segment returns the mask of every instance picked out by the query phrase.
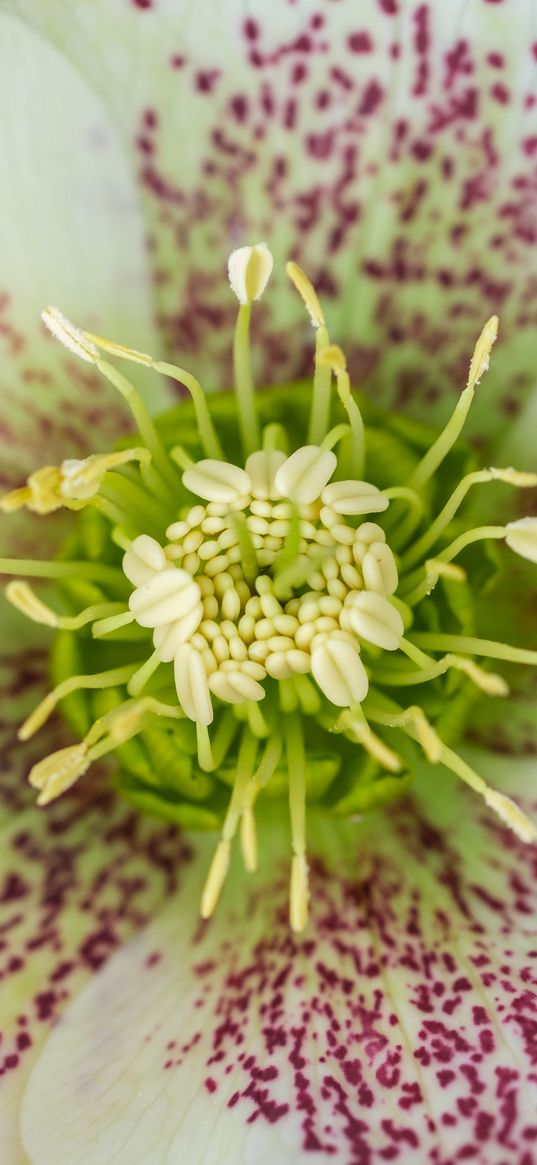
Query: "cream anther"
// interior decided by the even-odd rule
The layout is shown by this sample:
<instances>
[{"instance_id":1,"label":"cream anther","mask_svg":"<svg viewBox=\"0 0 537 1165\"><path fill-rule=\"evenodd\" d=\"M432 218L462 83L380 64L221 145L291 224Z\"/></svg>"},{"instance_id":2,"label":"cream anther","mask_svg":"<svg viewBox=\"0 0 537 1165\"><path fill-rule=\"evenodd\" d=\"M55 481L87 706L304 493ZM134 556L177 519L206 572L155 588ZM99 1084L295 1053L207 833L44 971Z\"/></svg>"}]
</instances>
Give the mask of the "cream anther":
<instances>
[{"instance_id":1,"label":"cream anther","mask_svg":"<svg viewBox=\"0 0 537 1165\"><path fill-rule=\"evenodd\" d=\"M508 523L505 528L506 532L505 536L505 540L510 549L520 556L533 562L537 562L537 517L525 517L518 520Z\"/></svg>"},{"instance_id":2,"label":"cream anther","mask_svg":"<svg viewBox=\"0 0 537 1165\"><path fill-rule=\"evenodd\" d=\"M245 470L226 462L213 459L204 459L187 468L182 475L183 483L187 489L210 502L229 505L242 499L244 495L248 495L251 487L250 479Z\"/></svg>"},{"instance_id":3,"label":"cream anther","mask_svg":"<svg viewBox=\"0 0 537 1165\"><path fill-rule=\"evenodd\" d=\"M95 344L86 337L83 332L66 318L59 309L53 306L49 306L41 312L41 318L50 332L68 349L81 359L93 364L100 359L99 351Z\"/></svg>"},{"instance_id":4,"label":"cream anther","mask_svg":"<svg viewBox=\"0 0 537 1165\"><path fill-rule=\"evenodd\" d=\"M388 508L389 502L376 486L364 481L335 481L324 488L321 496L324 504L340 515L356 515L369 513L382 512Z\"/></svg>"},{"instance_id":5,"label":"cream anther","mask_svg":"<svg viewBox=\"0 0 537 1165\"><path fill-rule=\"evenodd\" d=\"M285 461L276 474L275 485L281 495L301 504L307 504L313 502L319 498L325 486L334 472L337 465L336 455L330 450L322 450L319 446L310 445L300 447Z\"/></svg>"},{"instance_id":6,"label":"cream anther","mask_svg":"<svg viewBox=\"0 0 537 1165\"><path fill-rule=\"evenodd\" d=\"M327 698L336 706L345 707L362 702L368 692L368 677L358 652L358 645L353 646L348 637L340 632L330 632L327 636L313 642L311 656L311 671L318 685Z\"/></svg>"},{"instance_id":7,"label":"cream anther","mask_svg":"<svg viewBox=\"0 0 537 1165\"><path fill-rule=\"evenodd\" d=\"M346 608L350 625L358 636L375 645L388 651L395 651L399 646L404 633L404 625L400 612L383 596L372 591L363 591L349 595Z\"/></svg>"},{"instance_id":8,"label":"cream anther","mask_svg":"<svg viewBox=\"0 0 537 1165\"><path fill-rule=\"evenodd\" d=\"M273 256L264 242L255 245L242 247L237 249L231 253L228 263L228 273L230 285L240 304L245 305L260 298L265 290L273 268Z\"/></svg>"},{"instance_id":9,"label":"cream anther","mask_svg":"<svg viewBox=\"0 0 537 1165\"><path fill-rule=\"evenodd\" d=\"M137 587L151 579L156 573L166 569L169 565L165 552L157 541L148 535L142 534L133 540L129 549L123 557L123 570L126 576L133 585Z\"/></svg>"},{"instance_id":10,"label":"cream anther","mask_svg":"<svg viewBox=\"0 0 537 1165\"><path fill-rule=\"evenodd\" d=\"M177 696L186 716L202 725L209 725L213 719L213 711L208 680L203 661L199 653L190 644L182 644L176 653L174 663L174 673Z\"/></svg>"},{"instance_id":11,"label":"cream anther","mask_svg":"<svg viewBox=\"0 0 537 1165\"><path fill-rule=\"evenodd\" d=\"M200 604L201 594L199 586L188 572L174 567L167 567L139 586L129 597L129 607L140 626L151 628L157 628L181 619Z\"/></svg>"}]
</instances>

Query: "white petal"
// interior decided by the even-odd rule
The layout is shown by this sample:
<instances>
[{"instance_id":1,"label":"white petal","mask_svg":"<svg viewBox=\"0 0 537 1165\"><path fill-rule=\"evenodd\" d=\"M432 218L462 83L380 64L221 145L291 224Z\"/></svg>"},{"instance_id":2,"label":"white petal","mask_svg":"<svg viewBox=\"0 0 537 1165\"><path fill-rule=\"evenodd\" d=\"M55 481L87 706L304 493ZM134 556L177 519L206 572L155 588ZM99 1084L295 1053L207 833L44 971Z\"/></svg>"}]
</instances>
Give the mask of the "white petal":
<instances>
[{"instance_id":1,"label":"white petal","mask_svg":"<svg viewBox=\"0 0 537 1165\"><path fill-rule=\"evenodd\" d=\"M514 1156L506 1145L506 1118L516 1161L535 1125L534 1066L532 1062L535 883L532 850L505 836L466 790L436 768L427 768L418 781L417 798L360 823L309 822L311 922L303 937L290 937L286 915L289 866L287 830L278 816L270 829L259 812L260 872L247 880L239 862L233 863L214 919L200 927L197 906L215 842L197 836L193 864L183 872L178 897L144 933L118 953L73 1004L49 1038L25 1094L21 1123L24 1146L33 1165L110 1165L111 1148L130 1165L173 1165L184 1158L201 1165L297 1165L310 1157L321 1162L457 1161L469 1145L477 1145L476 1160L498 1165ZM533 779L532 761L507 764L484 756L476 763L518 799Z\"/></svg>"}]
</instances>

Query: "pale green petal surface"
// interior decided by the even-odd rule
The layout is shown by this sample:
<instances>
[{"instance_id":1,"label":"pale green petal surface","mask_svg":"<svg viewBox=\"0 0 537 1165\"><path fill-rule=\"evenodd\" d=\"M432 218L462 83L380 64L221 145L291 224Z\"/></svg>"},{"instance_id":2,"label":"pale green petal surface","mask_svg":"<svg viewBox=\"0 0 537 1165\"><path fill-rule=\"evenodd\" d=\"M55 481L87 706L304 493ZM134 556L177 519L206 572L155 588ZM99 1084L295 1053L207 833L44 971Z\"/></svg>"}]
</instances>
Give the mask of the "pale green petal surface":
<instances>
[{"instance_id":1,"label":"pale green petal surface","mask_svg":"<svg viewBox=\"0 0 537 1165\"><path fill-rule=\"evenodd\" d=\"M48 1042L29 1082L22 1109L22 1137L32 1165L108 1165L113 1162L173 1165L187 1157L202 1165L224 1162L297 1164L305 1159L328 1161L453 1161L473 1147L473 1160L499 1165L527 1146L529 1155L536 1135L532 1049L536 945L531 849L523 849L436 769L424 770L416 800L364 824L310 825L312 864L312 923L302 938L291 937L285 925L285 876L281 830L275 821L263 837L272 870L247 884L235 871L227 885L221 913L208 925L199 924L194 888L202 844L178 894L164 914L109 962L69 1009ZM535 764L521 761L508 767L482 753L479 767L529 807Z\"/></svg>"},{"instance_id":2,"label":"pale green petal surface","mask_svg":"<svg viewBox=\"0 0 537 1165\"><path fill-rule=\"evenodd\" d=\"M532 193L537 145L534 0L471 0L464 4L416 4L408 0L365 0L360 5L330 4L316 10L307 0L270 11L258 0L193 5L183 0L81 0L71 3L67 17L63 0L4 0L4 6L53 42L104 99L119 129L144 206L154 268L157 320L167 350L196 360L196 370L210 387L224 387L229 378L226 324L230 311L223 287L224 256L232 247L266 237L277 259L299 258L326 299L331 327L348 347L353 378L385 404L445 417L443 394L462 384L466 355L483 320L495 312L501 315L504 343L472 421L475 431L498 432L534 383L535 221ZM300 319L298 306L283 288L275 308L263 307L259 330L264 341L261 377L269 382L298 374L309 360L309 331L303 323L291 339L288 322Z\"/></svg>"}]
</instances>

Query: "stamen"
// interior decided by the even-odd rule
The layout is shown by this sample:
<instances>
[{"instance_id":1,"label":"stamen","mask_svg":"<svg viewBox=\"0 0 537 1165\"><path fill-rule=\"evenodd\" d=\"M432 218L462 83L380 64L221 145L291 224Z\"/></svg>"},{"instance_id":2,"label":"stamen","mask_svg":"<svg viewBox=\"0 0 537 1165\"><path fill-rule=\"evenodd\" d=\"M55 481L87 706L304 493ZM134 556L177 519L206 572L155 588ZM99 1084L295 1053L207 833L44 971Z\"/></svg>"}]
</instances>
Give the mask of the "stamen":
<instances>
[{"instance_id":1,"label":"stamen","mask_svg":"<svg viewBox=\"0 0 537 1165\"><path fill-rule=\"evenodd\" d=\"M100 619L92 626L92 634L94 638L101 638L117 630L134 622L135 617L133 612L129 610L107 618Z\"/></svg>"},{"instance_id":2,"label":"stamen","mask_svg":"<svg viewBox=\"0 0 537 1165\"><path fill-rule=\"evenodd\" d=\"M410 477L408 485L419 491L431 477L450 451L461 432L472 403L476 388L484 372L488 369L491 350L497 337L499 320L497 316L493 316L486 323L477 342L470 366L467 385L460 398L449 421L441 434L424 456Z\"/></svg>"},{"instance_id":3,"label":"stamen","mask_svg":"<svg viewBox=\"0 0 537 1165\"><path fill-rule=\"evenodd\" d=\"M231 843L235 835L245 804L245 794L254 769L257 749L257 742L247 728L243 733L239 750L236 775L232 793L222 831L222 836L213 858L201 900L201 917L207 919L212 915L218 900L229 866Z\"/></svg>"},{"instance_id":4,"label":"stamen","mask_svg":"<svg viewBox=\"0 0 537 1165\"><path fill-rule=\"evenodd\" d=\"M82 742L56 751L33 766L29 774L28 780L32 787L41 790L36 802L40 806L44 806L68 790L88 769L90 762L88 758L86 744Z\"/></svg>"},{"instance_id":5,"label":"stamen","mask_svg":"<svg viewBox=\"0 0 537 1165\"><path fill-rule=\"evenodd\" d=\"M349 739L361 744L373 759L385 769L391 772L400 772L402 768L402 762L399 756L382 741L371 729L361 705L357 704L341 714L334 727L334 731L341 732Z\"/></svg>"},{"instance_id":6,"label":"stamen","mask_svg":"<svg viewBox=\"0 0 537 1165\"><path fill-rule=\"evenodd\" d=\"M155 672L160 664L161 660L159 652L155 651L147 660L131 677L127 685L127 690L130 696L135 697L139 697L146 684Z\"/></svg>"},{"instance_id":7,"label":"stamen","mask_svg":"<svg viewBox=\"0 0 537 1165\"><path fill-rule=\"evenodd\" d=\"M250 337L251 301L240 304L234 336L233 355L235 391L237 401L239 426L244 454L249 455L260 447L260 431L254 392L251 362Z\"/></svg>"},{"instance_id":8,"label":"stamen","mask_svg":"<svg viewBox=\"0 0 537 1165\"><path fill-rule=\"evenodd\" d=\"M281 465L275 476L275 485L281 497L289 498L297 504L306 505L317 500L336 469L337 459L334 453L314 445L307 445L299 448Z\"/></svg>"},{"instance_id":9,"label":"stamen","mask_svg":"<svg viewBox=\"0 0 537 1165\"><path fill-rule=\"evenodd\" d=\"M55 561L0 558L0 573L10 575L21 575L29 577L86 579L107 584L123 590L124 578L122 571L118 568L97 562L91 561Z\"/></svg>"},{"instance_id":10,"label":"stamen","mask_svg":"<svg viewBox=\"0 0 537 1165\"><path fill-rule=\"evenodd\" d=\"M96 361L96 366L101 373L120 393L128 405L139 432L145 444L151 453L154 461L166 483L175 491L177 487L176 476L166 451L154 424L139 393L123 374L107 362L100 359Z\"/></svg>"},{"instance_id":11,"label":"stamen","mask_svg":"<svg viewBox=\"0 0 537 1165\"><path fill-rule=\"evenodd\" d=\"M49 306L41 312L41 318L51 333L68 349L81 359L93 364L97 363L99 356L98 350L88 337L62 314L59 309L53 306Z\"/></svg>"},{"instance_id":12,"label":"stamen","mask_svg":"<svg viewBox=\"0 0 537 1165\"><path fill-rule=\"evenodd\" d=\"M432 632L424 632L414 631L412 640L418 645L435 650L462 653L492 658L532 666L537 666L537 651L514 647L503 643L474 637Z\"/></svg>"},{"instance_id":13,"label":"stamen","mask_svg":"<svg viewBox=\"0 0 537 1165\"><path fill-rule=\"evenodd\" d=\"M288 262L286 266L287 273L303 300L316 333L315 367L312 398L307 439L309 444L320 444L326 433L329 424L331 387L331 368L321 361L321 356L329 345L329 337L323 313L314 287L302 269L294 262Z\"/></svg>"},{"instance_id":14,"label":"stamen","mask_svg":"<svg viewBox=\"0 0 537 1165\"><path fill-rule=\"evenodd\" d=\"M417 670L392 670L379 667L375 672L376 682L390 686L411 686L429 682L441 676L451 669L464 672L477 687L491 697L506 697L509 693L509 686L503 677L495 673L484 672L475 662L453 654L449 654L436 661L429 657L429 665ZM404 650L409 645L403 640L400 645L400 649Z\"/></svg>"},{"instance_id":15,"label":"stamen","mask_svg":"<svg viewBox=\"0 0 537 1165\"><path fill-rule=\"evenodd\" d=\"M30 619L39 624L67 630L76 630L95 620L117 612L118 608L124 609L122 604L114 602L104 602L87 607L77 615L71 616L59 615L44 603L33 591L30 586L22 581L17 580L8 584L5 591L8 601Z\"/></svg>"},{"instance_id":16,"label":"stamen","mask_svg":"<svg viewBox=\"0 0 537 1165\"><path fill-rule=\"evenodd\" d=\"M537 829L533 823L509 797L496 790L490 788L484 780L457 754L443 744L441 751L440 759L443 764L452 771L471 788L482 796L485 802L514 833L525 843L531 843L537 840Z\"/></svg>"},{"instance_id":17,"label":"stamen","mask_svg":"<svg viewBox=\"0 0 537 1165\"><path fill-rule=\"evenodd\" d=\"M450 523L470 489L476 484L488 483L494 481L499 481L521 488L531 488L537 486L537 474L522 473L510 468L502 469L493 468L477 471L469 474L464 477L456 488L440 513L425 533L407 552L404 559L404 565L406 569L421 559L425 554L438 540L442 533Z\"/></svg>"},{"instance_id":18,"label":"stamen","mask_svg":"<svg viewBox=\"0 0 537 1165\"><path fill-rule=\"evenodd\" d=\"M309 901L308 870L306 855L305 814L306 810L306 762L301 722L298 716L291 715L286 718L285 727L289 782L289 801L293 855L292 859L290 893L290 925L295 932L301 932L307 926Z\"/></svg>"},{"instance_id":19,"label":"stamen","mask_svg":"<svg viewBox=\"0 0 537 1165\"><path fill-rule=\"evenodd\" d=\"M124 685L140 665L135 663L92 675L83 675L73 676L63 681L46 696L21 726L18 732L19 739L26 742L47 720L59 701L74 692L83 689L98 689Z\"/></svg>"},{"instance_id":20,"label":"stamen","mask_svg":"<svg viewBox=\"0 0 537 1165\"><path fill-rule=\"evenodd\" d=\"M510 549L522 557L532 562L537 563L537 517L526 517L509 523L505 526L505 540Z\"/></svg>"},{"instance_id":21,"label":"stamen","mask_svg":"<svg viewBox=\"0 0 537 1165\"><path fill-rule=\"evenodd\" d=\"M352 434L351 472L354 477L363 478L365 463L365 435L363 422L359 408L352 395L345 357L341 349L336 345L330 345L319 357L319 361L330 368L336 377L337 390L344 408L348 416Z\"/></svg>"}]
</instances>

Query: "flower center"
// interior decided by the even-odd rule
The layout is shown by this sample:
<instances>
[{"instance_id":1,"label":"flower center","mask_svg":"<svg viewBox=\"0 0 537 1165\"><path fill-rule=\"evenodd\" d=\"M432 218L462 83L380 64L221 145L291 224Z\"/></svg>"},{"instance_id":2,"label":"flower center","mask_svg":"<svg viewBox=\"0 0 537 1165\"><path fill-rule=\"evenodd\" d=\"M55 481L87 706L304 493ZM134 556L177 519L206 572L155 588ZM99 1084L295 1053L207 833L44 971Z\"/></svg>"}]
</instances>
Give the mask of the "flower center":
<instances>
[{"instance_id":1,"label":"flower center","mask_svg":"<svg viewBox=\"0 0 537 1165\"><path fill-rule=\"evenodd\" d=\"M266 796L288 797L292 848L289 921L299 931L307 922L306 801L316 800L328 814L358 816L398 796L409 780L420 748L430 762L451 768L525 842L537 837L533 825L507 797L487 785L442 739L443 722L467 707L469 686L496 697L508 694L506 681L476 660L489 658L537 665L537 652L476 637L474 599L467 573L485 541L500 540L520 556L537 562L537 518L528 517L506 524L468 528L459 512L472 487L496 480L522 489L537 486L537 476L510 469L469 469L453 488L463 450L450 460L497 334L497 318L489 320L477 342L466 387L442 433L402 439L400 422L367 425L351 389L343 352L332 344L314 288L295 263L287 271L304 301L316 333L313 389L301 413L295 387L266 408L254 398L249 345L250 313L272 273L272 256L264 244L234 252L229 278L240 305L234 341L235 393L230 424L217 424L225 415L225 398L208 400L191 372L75 328L54 308L43 314L51 330L73 353L95 365L129 405L141 439L134 447L42 469L0 502L6 512L25 506L42 515L63 507L78 511L77 553L52 562L0 560L3 573L61 579L69 613L54 611L22 580L8 584L7 598L34 621L59 629L54 661L61 680L22 725L18 735L26 740L43 724L60 701L87 691L87 735L34 765L29 777L43 806L70 787L95 760L116 749L122 766L118 785L135 804L184 825L222 830L201 900L201 915L209 918L219 897L237 832L248 872L257 866L254 808ZM194 418L182 406L159 427L149 416L137 391L103 354L144 365L183 384L191 395ZM226 459L225 449L240 444L243 466ZM85 659L88 671L73 675L74 658ZM114 663L103 671L103 656Z\"/></svg>"},{"instance_id":2,"label":"flower center","mask_svg":"<svg viewBox=\"0 0 537 1165\"><path fill-rule=\"evenodd\" d=\"M382 528L362 516L386 510L389 500L372 484L350 480L327 483L337 464L334 453L304 445L289 458L279 450L259 450L249 456L245 470L211 459L187 467L182 482L207 502L190 507L166 530L170 542L163 548L147 534L137 537L123 559L124 572L135 587L128 604L138 624L152 629L156 658L164 663L174 660L177 695L186 715L203 725L213 722L211 694L230 704L263 700L265 678L281 681L310 673L331 704L344 708L363 701L368 689L368 675L360 658L361 640L390 651L398 648L405 629L401 613L390 599L398 585L397 565Z\"/></svg>"}]
</instances>

